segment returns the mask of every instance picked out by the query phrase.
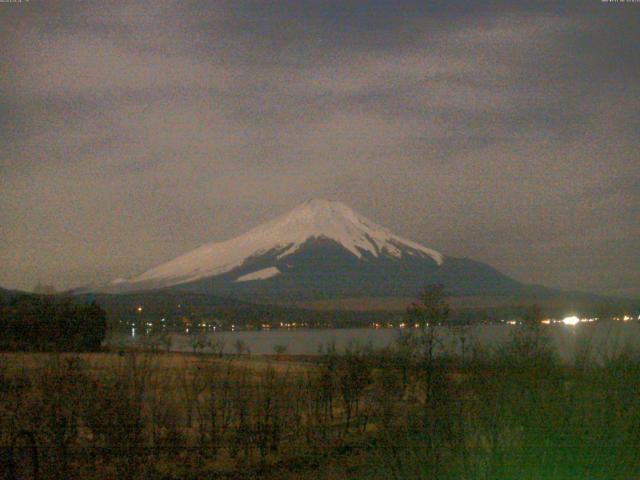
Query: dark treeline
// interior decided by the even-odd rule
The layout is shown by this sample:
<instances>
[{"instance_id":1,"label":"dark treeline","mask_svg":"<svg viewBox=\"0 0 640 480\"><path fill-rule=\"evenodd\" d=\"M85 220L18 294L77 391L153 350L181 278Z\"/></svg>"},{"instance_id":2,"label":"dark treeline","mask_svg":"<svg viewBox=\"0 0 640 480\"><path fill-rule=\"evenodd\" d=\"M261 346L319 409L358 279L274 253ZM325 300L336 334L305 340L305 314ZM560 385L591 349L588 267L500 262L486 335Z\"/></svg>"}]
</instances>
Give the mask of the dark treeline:
<instances>
[{"instance_id":1,"label":"dark treeline","mask_svg":"<svg viewBox=\"0 0 640 480\"><path fill-rule=\"evenodd\" d=\"M76 297L78 301L87 302L95 300L105 309L110 327L115 331L128 332L132 325L138 325L137 332L141 333L147 330L143 326L147 321L157 325L164 318L164 326L175 331L183 331L186 325L196 325L202 321L214 324L223 329L230 329L231 325L238 327L260 329L265 323L277 328L281 322L317 328L362 328L377 323L383 325L392 324L396 327L407 319L404 310L393 311L317 310L281 305L261 304L229 298L182 292L157 291L126 294L83 294ZM588 302L581 298L563 300L544 298L530 300L513 298L503 306L498 300L494 306L452 307L447 323L462 325L468 324L497 323L511 319L522 319L523 305L540 304L544 317L561 318L572 312L591 317L596 316L604 319L629 313L638 315L640 311L637 302ZM143 307L142 312L137 309Z\"/></svg>"},{"instance_id":2,"label":"dark treeline","mask_svg":"<svg viewBox=\"0 0 640 480\"><path fill-rule=\"evenodd\" d=\"M94 302L87 304L79 304L69 298L33 295L22 295L9 298L0 299L0 350L7 351L94 351L99 350L107 330L106 315L103 309Z\"/></svg>"},{"instance_id":3,"label":"dark treeline","mask_svg":"<svg viewBox=\"0 0 640 480\"><path fill-rule=\"evenodd\" d=\"M289 306L251 303L231 298L187 293L175 293L163 291L116 295L101 294L97 295L81 295L77 297L84 301L96 300L105 310L110 327L114 330L128 331L132 324L142 325L147 322L159 323L162 318L166 319L165 327L184 332L185 325L197 324L204 320L224 329L229 329L233 325L258 329L267 324L277 327L281 322L290 323L305 324L310 327L329 328L348 328L365 327L373 323L401 322L404 317L404 312L351 311L311 310ZM137 310L142 306L142 311Z\"/></svg>"}]
</instances>

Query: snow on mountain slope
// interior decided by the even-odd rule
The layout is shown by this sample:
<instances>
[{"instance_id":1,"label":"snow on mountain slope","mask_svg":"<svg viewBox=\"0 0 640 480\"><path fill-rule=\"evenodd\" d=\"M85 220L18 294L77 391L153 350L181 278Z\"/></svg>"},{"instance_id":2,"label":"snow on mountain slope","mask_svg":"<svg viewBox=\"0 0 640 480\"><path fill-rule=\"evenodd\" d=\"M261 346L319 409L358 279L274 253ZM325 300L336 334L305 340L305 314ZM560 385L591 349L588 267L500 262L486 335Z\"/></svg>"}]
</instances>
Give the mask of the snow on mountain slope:
<instances>
[{"instance_id":1,"label":"snow on mountain slope","mask_svg":"<svg viewBox=\"0 0 640 480\"><path fill-rule=\"evenodd\" d=\"M376 258L382 255L400 258L404 255L413 255L431 258L440 266L444 259L442 254L412 241L399 237L388 230L361 216L345 205L339 202L320 200L310 200L300 205L288 213L253 229L242 235L226 241L207 244L148 271L128 282L129 286L134 288L138 285L170 286L189 282L229 272L243 264L247 259L269 253L274 254L280 259L297 251L307 240L315 238L326 238L335 241L356 257L361 258L366 252ZM261 271L244 275L239 281L261 278ZM266 268L271 276L281 273Z\"/></svg>"},{"instance_id":2,"label":"snow on mountain slope","mask_svg":"<svg viewBox=\"0 0 640 480\"><path fill-rule=\"evenodd\" d=\"M269 267L264 269L263 269L238 277L234 282L242 282L256 280L261 280L273 277L280 274L280 270L276 267Z\"/></svg>"}]
</instances>

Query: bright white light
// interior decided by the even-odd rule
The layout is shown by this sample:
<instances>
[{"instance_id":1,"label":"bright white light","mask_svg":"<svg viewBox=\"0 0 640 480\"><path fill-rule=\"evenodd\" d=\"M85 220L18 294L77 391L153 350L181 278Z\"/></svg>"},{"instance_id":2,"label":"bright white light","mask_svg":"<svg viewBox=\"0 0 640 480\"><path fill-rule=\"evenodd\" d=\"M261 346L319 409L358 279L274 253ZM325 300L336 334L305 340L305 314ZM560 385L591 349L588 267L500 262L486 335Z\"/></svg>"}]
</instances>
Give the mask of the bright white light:
<instances>
[{"instance_id":1,"label":"bright white light","mask_svg":"<svg viewBox=\"0 0 640 480\"><path fill-rule=\"evenodd\" d=\"M562 321L565 325L577 325L580 321L580 319L578 317L574 316L567 316L569 317L565 317Z\"/></svg>"}]
</instances>

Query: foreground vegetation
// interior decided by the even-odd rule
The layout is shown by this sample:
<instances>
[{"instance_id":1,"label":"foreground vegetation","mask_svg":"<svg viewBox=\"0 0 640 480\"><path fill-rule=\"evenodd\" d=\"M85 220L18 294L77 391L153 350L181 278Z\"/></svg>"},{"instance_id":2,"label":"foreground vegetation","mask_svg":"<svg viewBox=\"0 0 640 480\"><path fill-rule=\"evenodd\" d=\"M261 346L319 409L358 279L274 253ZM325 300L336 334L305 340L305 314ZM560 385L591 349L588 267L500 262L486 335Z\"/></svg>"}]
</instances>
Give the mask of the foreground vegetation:
<instances>
[{"instance_id":1,"label":"foreground vegetation","mask_svg":"<svg viewBox=\"0 0 640 480\"><path fill-rule=\"evenodd\" d=\"M34 295L20 295L4 297L0 295L0 351L98 351L107 333L106 312L95 302L78 302L70 297L61 297Z\"/></svg>"},{"instance_id":2,"label":"foreground vegetation","mask_svg":"<svg viewBox=\"0 0 640 480\"><path fill-rule=\"evenodd\" d=\"M469 345L465 358L432 355L437 339L429 328L417 335L401 337L394 347L380 352L354 345L339 354L329 346L312 362L270 361L264 358L250 359L246 356L183 355L129 351L123 354L3 354L0 366L0 478L165 478L267 478L618 479L637 478L640 474L640 358L628 352L595 363L586 348L571 366L561 365L539 329L531 324L519 328L508 345L492 351Z\"/></svg>"}]
</instances>

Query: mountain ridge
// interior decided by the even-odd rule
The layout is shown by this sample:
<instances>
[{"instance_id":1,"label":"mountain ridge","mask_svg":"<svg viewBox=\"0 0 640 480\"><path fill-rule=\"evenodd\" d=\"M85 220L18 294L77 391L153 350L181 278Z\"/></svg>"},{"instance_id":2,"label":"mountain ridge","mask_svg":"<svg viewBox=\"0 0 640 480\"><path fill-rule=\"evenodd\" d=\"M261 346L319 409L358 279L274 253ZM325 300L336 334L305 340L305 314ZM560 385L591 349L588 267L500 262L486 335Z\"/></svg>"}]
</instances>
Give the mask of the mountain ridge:
<instances>
[{"instance_id":1,"label":"mountain ridge","mask_svg":"<svg viewBox=\"0 0 640 480\"><path fill-rule=\"evenodd\" d=\"M229 240L205 244L128 280L118 278L100 291L116 293L161 290L232 296L247 299L304 299L341 298L357 296L392 296L415 295L426 284L442 282L453 295L501 295L546 294L556 290L544 287L522 284L485 263L465 258L452 257L400 236L364 217L340 202L314 199L299 205L292 210Z\"/></svg>"},{"instance_id":2,"label":"mountain ridge","mask_svg":"<svg viewBox=\"0 0 640 480\"><path fill-rule=\"evenodd\" d=\"M279 260L294 254L311 240L327 240L335 242L358 259L373 257L378 258L385 256L397 258L407 255L432 259L436 264L441 265L445 257L439 252L397 235L357 213L340 202L314 199L305 202L292 210L250 230L246 233L226 241L205 244L128 280L124 279L114 280L110 286L117 291L129 291L168 287L197 281L204 278L222 275L241 267L249 261L260 256L269 256ZM276 267L271 264L271 276L280 275L280 271L272 270ZM248 271L244 276L252 274Z\"/></svg>"}]
</instances>

